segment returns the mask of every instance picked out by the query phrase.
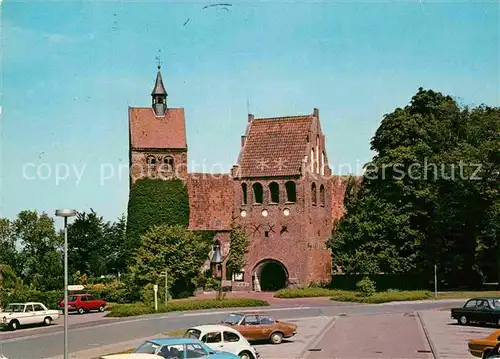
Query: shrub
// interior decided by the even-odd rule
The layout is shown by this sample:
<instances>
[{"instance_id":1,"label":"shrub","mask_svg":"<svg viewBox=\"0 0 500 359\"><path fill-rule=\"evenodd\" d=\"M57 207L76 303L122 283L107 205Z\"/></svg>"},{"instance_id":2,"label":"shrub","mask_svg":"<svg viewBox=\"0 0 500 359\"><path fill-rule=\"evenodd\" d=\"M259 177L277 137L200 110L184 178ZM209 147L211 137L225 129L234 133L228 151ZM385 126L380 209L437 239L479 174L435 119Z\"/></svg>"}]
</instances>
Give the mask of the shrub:
<instances>
[{"instance_id":1,"label":"shrub","mask_svg":"<svg viewBox=\"0 0 500 359\"><path fill-rule=\"evenodd\" d=\"M370 296L362 295L358 293L347 291L341 291L339 290L332 294L331 299L335 301L349 302L366 303L375 304L391 302L396 301L401 301L424 300L432 298L432 294L427 291L410 291L388 292L377 292Z\"/></svg>"},{"instance_id":2,"label":"shrub","mask_svg":"<svg viewBox=\"0 0 500 359\"><path fill-rule=\"evenodd\" d=\"M232 299L218 300L214 299L198 300L178 300L169 302L166 307L161 303L159 302L158 311L155 311L154 305L142 303L128 304L115 304L110 306L109 317L122 317L135 316L149 314L162 313L178 311L186 311L207 309L224 308L258 307L263 306L267 306L270 304L265 301L253 299L243 299Z\"/></svg>"},{"instance_id":3,"label":"shrub","mask_svg":"<svg viewBox=\"0 0 500 359\"><path fill-rule=\"evenodd\" d=\"M274 297L281 298L291 298L314 297L329 297L337 291L329 289L316 287L312 287L310 288L306 288L286 289L282 289L278 291L274 294Z\"/></svg>"},{"instance_id":4,"label":"shrub","mask_svg":"<svg viewBox=\"0 0 500 359\"><path fill-rule=\"evenodd\" d=\"M367 277L365 277L356 284L357 291L363 296L367 297L373 295L376 291L375 283Z\"/></svg>"}]
</instances>

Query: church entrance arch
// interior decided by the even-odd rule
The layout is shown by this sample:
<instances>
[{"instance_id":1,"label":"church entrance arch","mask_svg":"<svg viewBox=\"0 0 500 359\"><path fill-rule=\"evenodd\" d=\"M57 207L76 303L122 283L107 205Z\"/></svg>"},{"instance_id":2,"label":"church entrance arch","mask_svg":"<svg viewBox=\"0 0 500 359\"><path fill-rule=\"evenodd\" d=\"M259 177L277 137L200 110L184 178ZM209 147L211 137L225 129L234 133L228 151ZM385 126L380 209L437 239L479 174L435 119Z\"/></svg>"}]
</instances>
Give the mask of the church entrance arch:
<instances>
[{"instance_id":1,"label":"church entrance arch","mask_svg":"<svg viewBox=\"0 0 500 359\"><path fill-rule=\"evenodd\" d=\"M271 259L265 259L257 264L254 269L253 280L253 290L258 291L276 291L287 287L289 275L287 270L284 264L277 260Z\"/></svg>"}]
</instances>

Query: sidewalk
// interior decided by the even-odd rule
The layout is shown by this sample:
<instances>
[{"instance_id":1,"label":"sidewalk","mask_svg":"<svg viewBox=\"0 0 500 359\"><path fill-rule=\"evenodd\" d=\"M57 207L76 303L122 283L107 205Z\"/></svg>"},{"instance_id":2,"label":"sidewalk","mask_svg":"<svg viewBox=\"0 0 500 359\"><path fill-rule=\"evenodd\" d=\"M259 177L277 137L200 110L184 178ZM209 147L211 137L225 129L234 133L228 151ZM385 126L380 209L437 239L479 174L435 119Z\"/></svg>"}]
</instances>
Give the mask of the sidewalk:
<instances>
[{"instance_id":1,"label":"sidewalk","mask_svg":"<svg viewBox=\"0 0 500 359\"><path fill-rule=\"evenodd\" d=\"M489 327L462 326L458 325L456 321L450 318L450 311L430 310L418 312L424 328L427 332L435 352L436 359L471 359L472 357L468 350L467 342L471 339L475 339L485 337L495 330L495 328Z\"/></svg>"}]
</instances>

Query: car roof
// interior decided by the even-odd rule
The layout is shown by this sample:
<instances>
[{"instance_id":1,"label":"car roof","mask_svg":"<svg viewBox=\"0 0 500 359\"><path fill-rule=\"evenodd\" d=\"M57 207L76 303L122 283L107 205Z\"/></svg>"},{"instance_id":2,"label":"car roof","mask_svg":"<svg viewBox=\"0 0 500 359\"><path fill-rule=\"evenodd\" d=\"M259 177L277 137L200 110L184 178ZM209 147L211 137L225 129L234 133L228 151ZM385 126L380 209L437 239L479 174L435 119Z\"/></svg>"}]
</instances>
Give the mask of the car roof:
<instances>
[{"instance_id":1,"label":"car roof","mask_svg":"<svg viewBox=\"0 0 500 359\"><path fill-rule=\"evenodd\" d=\"M9 303L9 305L26 305L37 304L41 304L43 303L37 302L27 302L23 303L19 302L14 302L16 303Z\"/></svg>"},{"instance_id":2,"label":"car roof","mask_svg":"<svg viewBox=\"0 0 500 359\"><path fill-rule=\"evenodd\" d=\"M200 343L200 341L196 339L190 338L170 337L166 338L156 338L148 340L150 342L159 345L174 345L183 344Z\"/></svg>"},{"instance_id":3,"label":"car roof","mask_svg":"<svg viewBox=\"0 0 500 359\"><path fill-rule=\"evenodd\" d=\"M216 324L210 325L211 324L207 325L202 325L190 327L189 329L196 329L206 331L227 331L234 332L238 333L239 332L230 327L225 325L220 325Z\"/></svg>"}]
</instances>

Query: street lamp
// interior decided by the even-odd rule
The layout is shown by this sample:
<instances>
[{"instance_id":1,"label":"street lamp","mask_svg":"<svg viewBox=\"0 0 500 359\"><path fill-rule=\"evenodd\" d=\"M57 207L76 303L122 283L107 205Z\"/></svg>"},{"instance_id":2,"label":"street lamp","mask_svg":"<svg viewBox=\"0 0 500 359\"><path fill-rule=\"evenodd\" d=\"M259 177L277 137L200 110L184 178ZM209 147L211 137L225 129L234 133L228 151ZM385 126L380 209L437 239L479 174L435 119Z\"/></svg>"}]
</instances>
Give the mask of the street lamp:
<instances>
[{"instance_id":1,"label":"street lamp","mask_svg":"<svg viewBox=\"0 0 500 359\"><path fill-rule=\"evenodd\" d=\"M218 298L219 299L221 298L222 286L222 264L221 266L222 260L222 255L221 250L220 243L218 240L214 242L213 248L213 252L214 252L211 260L211 264L214 265L215 269L219 264L220 266L220 282Z\"/></svg>"},{"instance_id":2,"label":"street lamp","mask_svg":"<svg viewBox=\"0 0 500 359\"><path fill-rule=\"evenodd\" d=\"M76 211L71 209L60 209L55 212L56 216L64 218L64 359L68 359L68 250L67 227L67 223L68 217L72 217L76 215Z\"/></svg>"}]
</instances>

